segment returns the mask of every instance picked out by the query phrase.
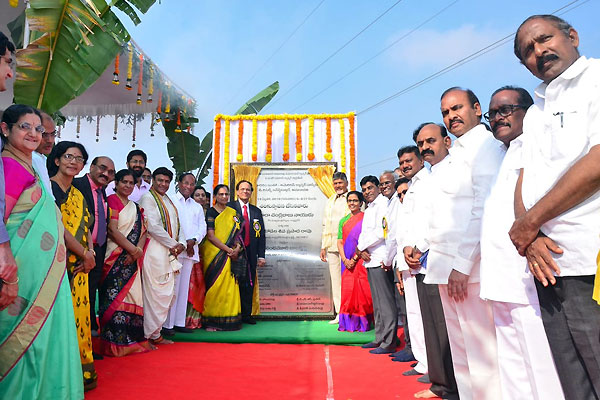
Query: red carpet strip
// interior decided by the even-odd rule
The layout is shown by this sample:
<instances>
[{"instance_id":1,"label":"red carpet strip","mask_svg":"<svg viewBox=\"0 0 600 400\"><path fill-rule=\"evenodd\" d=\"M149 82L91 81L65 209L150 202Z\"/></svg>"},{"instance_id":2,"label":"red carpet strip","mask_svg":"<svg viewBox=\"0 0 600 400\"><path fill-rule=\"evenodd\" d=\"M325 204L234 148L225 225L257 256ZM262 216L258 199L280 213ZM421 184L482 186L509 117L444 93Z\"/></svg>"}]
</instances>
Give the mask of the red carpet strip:
<instances>
[{"instance_id":1,"label":"red carpet strip","mask_svg":"<svg viewBox=\"0 0 600 400\"><path fill-rule=\"evenodd\" d=\"M98 387L86 394L86 400L149 399L183 399L190 398L233 399L412 399L414 393L429 386L416 382L416 377L404 377L401 372L410 369L410 363L392 362L388 355L372 355L365 349L354 346L318 345L189 343L176 343L172 345L164 345L152 352L119 358L107 358L94 362L99 376Z\"/></svg>"}]
</instances>

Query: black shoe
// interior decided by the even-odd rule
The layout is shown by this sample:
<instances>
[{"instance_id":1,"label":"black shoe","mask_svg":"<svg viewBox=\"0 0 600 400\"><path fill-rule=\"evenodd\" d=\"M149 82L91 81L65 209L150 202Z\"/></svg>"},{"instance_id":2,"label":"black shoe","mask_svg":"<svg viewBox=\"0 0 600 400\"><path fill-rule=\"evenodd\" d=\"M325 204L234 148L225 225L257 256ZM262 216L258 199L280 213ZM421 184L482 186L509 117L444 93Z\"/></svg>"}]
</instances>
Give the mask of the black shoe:
<instances>
[{"instance_id":1,"label":"black shoe","mask_svg":"<svg viewBox=\"0 0 600 400\"><path fill-rule=\"evenodd\" d=\"M375 342L371 342L362 345L361 348L368 349L378 348L379 346L379 344Z\"/></svg>"},{"instance_id":2,"label":"black shoe","mask_svg":"<svg viewBox=\"0 0 600 400\"><path fill-rule=\"evenodd\" d=\"M419 363L415 362L411 364L410 365L411 368L417 367L415 366Z\"/></svg>"},{"instance_id":3,"label":"black shoe","mask_svg":"<svg viewBox=\"0 0 600 400\"><path fill-rule=\"evenodd\" d=\"M406 362L412 361L416 361L412 352L413 351L408 350L404 350L400 352L397 352L398 354L394 356L395 361Z\"/></svg>"},{"instance_id":4,"label":"black shoe","mask_svg":"<svg viewBox=\"0 0 600 400\"><path fill-rule=\"evenodd\" d=\"M164 336L174 336L175 334L175 330L171 328L171 329L162 327L164 328L161 329L161 335Z\"/></svg>"},{"instance_id":5,"label":"black shoe","mask_svg":"<svg viewBox=\"0 0 600 400\"><path fill-rule=\"evenodd\" d=\"M403 372L402 375L405 376L423 375L424 374L420 373L413 368L413 369Z\"/></svg>"},{"instance_id":6,"label":"black shoe","mask_svg":"<svg viewBox=\"0 0 600 400\"><path fill-rule=\"evenodd\" d=\"M369 353L374 354L388 354L393 353L393 350L387 349L380 347L374 349L369 351Z\"/></svg>"},{"instance_id":7,"label":"black shoe","mask_svg":"<svg viewBox=\"0 0 600 400\"><path fill-rule=\"evenodd\" d=\"M250 317L243 317L242 320L242 322L247 324L254 325L256 324L256 320L254 318Z\"/></svg>"},{"instance_id":8,"label":"black shoe","mask_svg":"<svg viewBox=\"0 0 600 400\"><path fill-rule=\"evenodd\" d=\"M96 360L103 360L104 358L103 356L97 353L93 352L93 359Z\"/></svg>"},{"instance_id":9,"label":"black shoe","mask_svg":"<svg viewBox=\"0 0 600 400\"><path fill-rule=\"evenodd\" d=\"M428 374L425 374L417 379L417 381L421 383L430 384L431 382Z\"/></svg>"},{"instance_id":10,"label":"black shoe","mask_svg":"<svg viewBox=\"0 0 600 400\"><path fill-rule=\"evenodd\" d=\"M174 331L182 333L193 333L194 331L194 330L189 328L177 326L174 326Z\"/></svg>"}]
</instances>

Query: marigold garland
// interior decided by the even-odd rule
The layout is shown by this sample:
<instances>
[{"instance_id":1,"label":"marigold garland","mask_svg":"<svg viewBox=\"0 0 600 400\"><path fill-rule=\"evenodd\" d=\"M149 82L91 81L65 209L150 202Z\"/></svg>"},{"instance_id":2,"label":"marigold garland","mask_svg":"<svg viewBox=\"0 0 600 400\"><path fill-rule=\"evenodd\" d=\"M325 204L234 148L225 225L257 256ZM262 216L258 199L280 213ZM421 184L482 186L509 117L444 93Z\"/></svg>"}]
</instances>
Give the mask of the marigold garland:
<instances>
[{"instance_id":1,"label":"marigold garland","mask_svg":"<svg viewBox=\"0 0 600 400\"><path fill-rule=\"evenodd\" d=\"M350 178L351 190L356 190L356 178L355 155L355 136L354 132L355 126L355 122L354 113L348 117L349 123L349 144L350 166Z\"/></svg>"},{"instance_id":2,"label":"marigold garland","mask_svg":"<svg viewBox=\"0 0 600 400\"><path fill-rule=\"evenodd\" d=\"M345 127L344 118L340 118L339 120L340 134L340 158L341 172L346 173L346 150L345 143L346 145L345 131Z\"/></svg>"},{"instance_id":3,"label":"marigold garland","mask_svg":"<svg viewBox=\"0 0 600 400\"><path fill-rule=\"evenodd\" d=\"M308 155L307 157L309 161L313 161L315 159L314 148L314 118L310 116L309 121L309 128L308 149Z\"/></svg>"},{"instance_id":4,"label":"marigold garland","mask_svg":"<svg viewBox=\"0 0 600 400\"><path fill-rule=\"evenodd\" d=\"M213 157L214 162L213 175L213 189L219 182L219 176L220 154L220 139L221 123L221 119L216 119L215 122L214 136Z\"/></svg>"},{"instance_id":5,"label":"marigold garland","mask_svg":"<svg viewBox=\"0 0 600 400\"><path fill-rule=\"evenodd\" d=\"M283 153L282 157L283 161L289 161L290 156L289 149L289 136L290 124L289 119L285 119L284 122L283 144Z\"/></svg>"},{"instance_id":6,"label":"marigold garland","mask_svg":"<svg viewBox=\"0 0 600 400\"><path fill-rule=\"evenodd\" d=\"M239 120L238 123L238 135L237 154L236 159L239 163L243 161L243 137L244 131L243 120Z\"/></svg>"},{"instance_id":7,"label":"marigold garland","mask_svg":"<svg viewBox=\"0 0 600 400\"><path fill-rule=\"evenodd\" d=\"M119 76L119 70L120 56L121 55L117 54L115 60L115 64L112 83L116 85L120 85Z\"/></svg>"},{"instance_id":8,"label":"marigold garland","mask_svg":"<svg viewBox=\"0 0 600 400\"><path fill-rule=\"evenodd\" d=\"M143 73L143 55L144 54L140 53L139 58L140 64L139 69L138 86L137 93L136 104L141 105L142 103L142 93Z\"/></svg>"},{"instance_id":9,"label":"marigold garland","mask_svg":"<svg viewBox=\"0 0 600 400\"><path fill-rule=\"evenodd\" d=\"M153 102L152 95L153 97L154 86L153 88L154 74L154 66L152 65L150 65L150 77L148 91L147 103L151 103Z\"/></svg>"},{"instance_id":10,"label":"marigold garland","mask_svg":"<svg viewBox=\"0 0 600 400\"><path fill-rule=\"evenodd\" d=\"M159 123L161 122L162 102L162 92L163 91L159 90L158 95L157 114L156 122Z\"/></svg>"},{"instance_id":11,"label":"marigold garland","mask_svg":"<svg viewBox=\"0 0 600 400\"><path fill-rule=\"evenodd\" d=\"M230 160L230 121L226 121L225 124L224 142L223 169L223 182L225 185L229 185L229 180L230 166L229 168Z\"/></svg>"},{"instance_id":12,"label":"marigold garland","mask_svg":"<svg viewBox=\"0 0 600 400\"><path fill-rule=\"evenodd\" d=\"M175 133L180 133L182 132L181 125L181 112L179 109L177 112L176 123L176 127L174 130Z\"/></svg>"},{"instance_id":13,"label":"marigold garland","mask_svg":"<svg viewBox=\"0 0 600 400\"><path fill-rule=\"evenodd\" d=\"M271 120L267 120L266 142L266 150L265 161L270 163L271 161L272 163L272 125L273 121Z\"/></svg>"},{"instance_id":14,"label":"marigold garland","mask_svg":"<svg viewBox=\"0 0 600 400\"><path fill-rule=\"evenodd\" d=\"M132 148L135 148L136 132L137 119L135 115L133 117L133 127L132 144Z\"/></svg>"},{"instance_id":15,"label":"marigold garland","mask_svg":"<svg viewBox=\"0 0 600 400\"><path fill-rule=\"evenodd\" d=\"M167 122L171 121L170 120L170 114L169 116L171 109L170 98L170 94L168 94L167 97L167 103L165 107L165 116L164 120Z\"/></svg>"},{"instance_id":16,"label":"marigold garland","mask_svg":"<svg viewBox=\"0 0 600 400\"><path fill-rule=\"evenodd\" d=\"M128 90L132 90L131 81L132 83L132 75L133 55L133 47L131 43L129 43L128 46L128 60L126 88Z\"/></svg>"},{"instance_id":17,"label":"marigold garland","mask_svg":"<svg viewBox=\"0 0 600 400\"><path fill-rule=\"evenodd\" d=\"M333 157L331 145L332 136L331 131L331 118L326 118L326 153L324 154L324 158L329 161L331 161Z\"/></svg>"},{"instance_id":18,"label":"marigold garland","mask_svg":"<svg viewBox=\"0 0 600 400\"><path fill-rule=\"evenodd\" d=\"M151 132L150 136L152 137L156 136L154 134L155 119L154 112L151 113L151 117L150 119L151 123L150 128Z\"/></svg>"},{"instance_id":19,"label":"marigold garland","mask_svg":"<svg viewBox=\"0 0 600 400\"><path fill-rule=\"evenodd\" d=\"M258 148L257 141L258 132L257 125L257 120L253 119L255 120L252 120L252 153L251 158L252 156L252 161L256 162L257 160L257 146Z\"/></svg>"},{"instance_id":20,"label":"marigold garland","mask_svg":"<svg viewBox=\"0 0 600 400\"><path fill-rule=\"evenodd\" d=\"M301 126L301 119L299 118L295 120L296 126L296 140L295 144L296 154L296 159L298 162L302 161L302 147Z\"/></svg>"}]
</instances>

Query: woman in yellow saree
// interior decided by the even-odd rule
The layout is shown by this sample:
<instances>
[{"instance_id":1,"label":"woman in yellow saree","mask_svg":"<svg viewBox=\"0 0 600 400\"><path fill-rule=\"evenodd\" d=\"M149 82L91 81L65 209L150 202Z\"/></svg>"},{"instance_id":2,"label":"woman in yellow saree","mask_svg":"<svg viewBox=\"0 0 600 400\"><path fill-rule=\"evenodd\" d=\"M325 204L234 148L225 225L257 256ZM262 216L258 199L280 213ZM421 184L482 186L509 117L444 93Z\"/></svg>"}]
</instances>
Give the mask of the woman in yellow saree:
<instances>
[{"instance_id":1,"label":"woman in yellow saree","mask_svg":"<svg viewBox=\"0 0 600 400\"><path fill-rule=\"evenodd\" d=\"M47 160L48 170L56 203L60 209L64 227L75 239L76 244L67 242L68 253L67 264L67 271L71 285L71 291L83 373L84 389L89 390L95 388L97 384L97 379L92 352L90 309L88 281L89 266L83 263L81 257L77 255L83 246L83 254L94 251L90 249L92 243L89 229L92 224L92 217L89 212L83 194L72 185L73 178L80 172L87 161L88 155L84 147L79 143L64 141L58 143L53 149Z\"/></svg>"},{"instance_id":2,"label":"woman in yellow saree","mask_svg":"<svg viewBox=\"0 0 600 400\"><path fill-rule=\"evenodd\" d=\"M207 223L207 236L200 248L206 289L202 319L203 326L208 330L240 330L242 325L241 312L241 305L238 279L244 271L235 266L246 264L236 262L243 246L239 237L242 219L233 208L225 206L229 200L229 191L227 186L220 184L215 187L214 193L216 204L207 211L206 217Z\"/></svg>"},{"instance_id":3,"label":"woman in yellow saree","mask_svg":"<svg viewBox=\"0 0 600 400\"><path fill-rule=\"evenodd\" d=\"M82 373L79 358L73 309L65 267L66 251L62 223L52 197L38 178L38 173L33 169L31 155L40 142L43 130L39 112L29 106L13 105L4 111L1 124L3 136L9 138L2 156L4 167L6 198L5 221L10 240L10 246L17 265L17 279L9 284L18 285L18 296L8 307L0 312L0 399L83 399Z\"/></svg>"}]
</instances>

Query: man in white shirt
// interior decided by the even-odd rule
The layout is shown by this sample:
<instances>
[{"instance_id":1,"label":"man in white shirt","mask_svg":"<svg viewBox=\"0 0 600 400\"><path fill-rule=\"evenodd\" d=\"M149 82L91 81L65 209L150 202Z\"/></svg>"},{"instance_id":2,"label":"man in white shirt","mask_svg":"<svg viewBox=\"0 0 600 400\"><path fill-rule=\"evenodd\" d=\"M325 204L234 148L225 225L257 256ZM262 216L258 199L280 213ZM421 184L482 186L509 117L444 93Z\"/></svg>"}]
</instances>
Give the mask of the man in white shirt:
<instances>
[{"instance_id":1,"label":"man in white shirt","mask_svg":"<svg viewBox=\"0 0 600 400\"><path fill-rule=\"evenodd\" d=\"M431 178L447 161L451 141L444 126L429 122L420 125L413 133L413 138L424 161L431 165L431 174L424 168L414 175L409 189L411 193L406 200L407 218L404 225L405 229L400 235L402 244L405 263L416 273L415 278L426 349L426 358L430 387L415 394L415 398L426 398L441 397L447 399L457 399L458 395L444 313L437 285L424 283L429 245L427 238L431 211L436 205L437 200L433 195L435 182Z\"/></svg>"},{"instance_id":2,"label":"man in white shirt","mask_svg":"<svg viewBox=\"0 0 600 400\"><path fill-rule=\"evenodd\" d=\"M46 159L54 147L56 134L56 126L51 116L42 111L41 113L42 117L42 124L46 130L42 135L42 139L35 152L32 153L32 159L33 165L41 180L45 186L49 195L53 196L50 181L46 164Z\"/></svg>"},{"instance_id":3,"label":"man in white shirt","mask_svg":"<svg viewBox=\"0 0 600 400\"><path fill-rule=\"evenodd\" d=\"M136 149L128 152L126 165L128 169L132 171L136 180L132 194L131 194L128 199L137 203L139 202L142 196L150 190L151 184L143 179L142 178L147 162L147 155L142 150ZM114 193L115 182L113 181L106 186L106 195L108 196Z\"/></svg>"},{"instance_id":4,"label":"man in white shirt","mask_svg":"<svg viewBox=\"0 0 600 400\"><path fill-rule=\"evenodd\" d=\"M480 297L491 302L493 312L498 346L498 360L503 398L554 399L564 398L543 326L533 277L527 267L527 260L519 255L506 233L514 221L514 189L520 173L523 119L528 108L533 104L533 100L525 89L505 85L492 94L488 112L484 116L489 122L495 138L503 143L507 150L494 184L485 203L482 220L480 278Z\"/></svg>"},{"instance_id":5,"label":"man in white shirt","mask_svg":"<svg viewBox=\"0 0 600 400\"><path fill-rule=\"evenodd\" d=\"M494 321L490 304L479 298L479 275L481 218L485 201L504 154L502 143L497 141L480 121L482 115L479 101L472 91L455 87L447 90L441 95L441 112L446 128L457 137L446 163L433 174L435 207L432 208L428 235L429 247L427 271L425 283L438 285L446 322L456 380L461 399L496 399L501 397L499 382Z\"/></svg>"},{"instance_id":6,"label":"man in white shirt","mask_svg":"<svg viewBox=\"0 0 600 400\"><path fill-rule=\"evenodd\" d=\"M348 181L345 173L337 171L333 174L332 179L335 194L328 199L324 213L322 228L320 258L322 262L327 262L329 266L332 294L336 316L329 324L335 324L339 323L339 313L341 302L341 262L337 246L337 236L340 220L350 213L347 203L348 185Z\"/></svg>"},{"instance_id":7,"label":"man in white shirt","mask_svg":"<svg viewBox=\"0 0 600 400\"><path fill-rule=\"evenodd\" d=\"M515 192L516 219L510 231L510 236L519 253L527 256L529 267L536 278L536 286L544 325L566 399L600 399L600 307L592 299L597 252L600 247L600 145L600 60L580 56L578 49L579 40L577 32L565 21L552 15L537 15L529 18L519 27L514 44L515 54L532 74L543 81L535 90L535 102L526 114L523 124L522 169Z\"/></svg>"},{"instance_id":8,"label":"man in white shirt","mask_svg":"<svg viewBox=\"0 0 600 400\"><path fill-rule=\"evenodd\" d=\"M353 257L362 256L366 268L373 301L375 325L375 341L365 344L362 348L371 348L370 352L374 354L389 354L394 352L397 342L397 311L394 294L393 272L390 265L385 265L387 254L385 243L387 232L387 222L386 217L391 200L380 193L379 180L375 177L370 175L361 179L360 184L368 206L364 213L362 229L357 246L357 254ZM393 179L382 175L386 179L391 180L391 197L394 198Z\"/></svg>"},{"instance_id":9,"label":"man in white shirt","mask_svg":"<svg viewBox=\"0 0 600 400\"><path fill-rule=\"evenodd\" d=\"M166 336L173 335L175 331L185 333L190 333L194 330L185 327L186 316L190 278L194 262L199 262L198 244L200 243L206 234L206 224L203 207L192 198L192 194L195 188L196 181L194 175L190 173L182 173L178 180L178 191L174 196L174 203L177 209L183 235L183 239L186 243L186 250L180 254L178 258L182 265L180 273L175 276L175 298L171 306L166 320L163 325L162 334Z\"/></svg>"}]
</instances>

